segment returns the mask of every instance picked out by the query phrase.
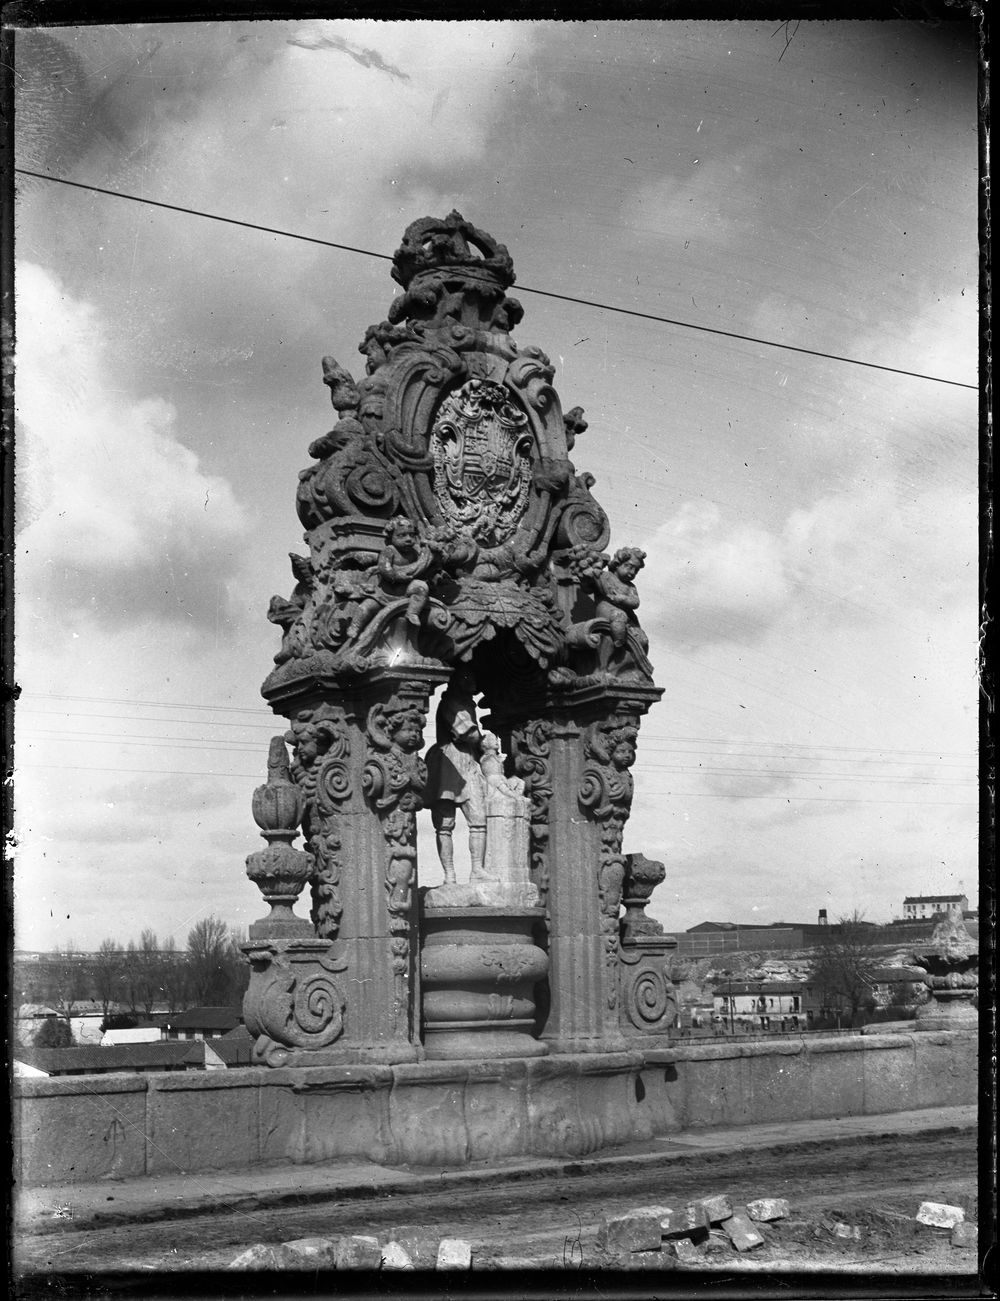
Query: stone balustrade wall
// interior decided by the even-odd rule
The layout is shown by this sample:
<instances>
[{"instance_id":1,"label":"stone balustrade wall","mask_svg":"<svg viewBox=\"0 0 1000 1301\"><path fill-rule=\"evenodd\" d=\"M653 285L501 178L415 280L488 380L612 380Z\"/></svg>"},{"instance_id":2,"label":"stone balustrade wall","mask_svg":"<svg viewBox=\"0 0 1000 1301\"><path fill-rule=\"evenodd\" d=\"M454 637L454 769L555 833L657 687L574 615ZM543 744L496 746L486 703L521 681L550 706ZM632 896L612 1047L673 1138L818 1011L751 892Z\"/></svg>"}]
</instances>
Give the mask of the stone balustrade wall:
<instances>
[{"instance_id":1,"label":"stone balustrade wall","mask_svg":"<svg viewBox=\"0 0 1000 1301\"><path fill-rule=\"evenodd\" d=\"M348 1159L370 1159L385 1163L446 1164L519 1155L580 1156L606 1146L703 1126L730 1126L885 1113L974 1103L977 1096L977 1036L967 1032L925 1032L774 1042L692 1044L639 1052L568 1055L488 1062L433 1062L289 1069L244 1068L215 1073L86 1076L14 1081L15 1178L25 1186Z\"/></svg>"}]
</instances>

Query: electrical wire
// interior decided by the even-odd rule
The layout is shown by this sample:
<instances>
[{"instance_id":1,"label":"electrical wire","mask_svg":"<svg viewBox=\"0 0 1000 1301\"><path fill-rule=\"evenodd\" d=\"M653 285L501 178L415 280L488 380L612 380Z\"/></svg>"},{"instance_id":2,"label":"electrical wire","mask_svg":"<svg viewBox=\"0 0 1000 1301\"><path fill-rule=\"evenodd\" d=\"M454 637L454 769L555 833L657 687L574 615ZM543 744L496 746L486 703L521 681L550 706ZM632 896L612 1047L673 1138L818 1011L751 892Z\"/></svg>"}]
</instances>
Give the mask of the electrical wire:
<instances>
[{"instance_id":1,"label":"electrical wire","mask_svg":"<svg viewBox=\"0 0 1000 1301\"><path fill-rule=\"evenodd\" d=\"M977 385L803 347L720 329L683 320L519 284L518 291L578 305L718 336L871 369L977 391ZM87 191L262 232L387 261L394 260L388 255L334 241L169 203L22 168L14 167L14 171L22 175Z\"/></svg>"}]
</instances>

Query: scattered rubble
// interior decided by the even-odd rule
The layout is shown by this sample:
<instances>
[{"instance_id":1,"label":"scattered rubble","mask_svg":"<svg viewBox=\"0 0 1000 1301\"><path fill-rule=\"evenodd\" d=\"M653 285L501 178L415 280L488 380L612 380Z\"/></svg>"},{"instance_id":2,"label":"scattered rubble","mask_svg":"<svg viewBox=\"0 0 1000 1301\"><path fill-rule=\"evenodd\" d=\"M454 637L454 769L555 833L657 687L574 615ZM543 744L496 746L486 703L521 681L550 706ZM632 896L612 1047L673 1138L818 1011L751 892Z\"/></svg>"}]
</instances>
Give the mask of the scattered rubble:
<instances>
[{"instance_id":1,"label":"scattered rubble","mask_svg":"<svg viewBox=\"0 0 1000 1301\"><path fill-rule=\"evenodd\" d=\"M707 1241L703 1245L688 1238L679 1238L669 1242L669 1248L680 1262L687 1264L699 1263L701 1259L707 1252Z\"/></svg>"},{"instance_id":2,"label":"scattered rubble","mask_svg":"<svg viewBox=\"0 0 1000 1301\"><path fill-rule=\"evenodd\" d=\"M230 1263L229 1269L250 1271L255 1270L275 1270L282 1267L278 1249L273 1245L258 1243L245 1250Z\"/></svg>"},{"instance_id":3,"label":"scattered rubble","mask_svg":"<svg viewBox=\"0 0 1000 1301\"><path fill-rule=\"evenodd\" d=\"M392 1270L406 1270L415 1268L414 1262L409 1252L398 1241L392 1240L382 1248L382 1268Z\"/></svg>"},{"instance_id":4,"label":"scattered rubble","mask_svg":"<svg viewBox=\"0 0 1000 1301\"><path fill-rule=\"evenodd\" d=\"M644 1206L605 1216L589 1246L578 1239L572 1258L544 1255L498 1254L461 1238L442 1238L400 1226L382 1246L374 1236L357 1235L305 1238L281 1243L252 1245L230 1263L229 1269L249 1271L340 1270L446 1270L591 1267L636 1270L725 1267L719 1253L747 1253L768 1245L779 1248L816 1237L836 1240L845 1249L878 1247L887 1232L945 1239L943 1234L927 1233L927 1229L950 1230L950 1246L974 1251L979 1243L975 1220L966 1221L964 1208L924 1201L915 1215L880 1209L862 1209L850 1216L859 1223L846 1222L847 1210L832 1210L816 1219L791 1219L791 1206L785 1198L760 1198L735 1206L727 1195L718 1194L693 1200L680 1207ZM765 1236L764 1224L773 1226Z\"/></svg>"},{"instance_id":5,"label":"scattered rubble","mask_svg":"<svg viewBox=\"0 0 1000 1301\"><path fill-rule=\"evenodd\" d=\"M648 1207L629 1211L623 1214L606 1217L599 1230L598 1245L609 1252L637 1252L647 1250L659 1251L661 1243L661 1221L673 1213L667 1207Z\"/></svg>"},{"instance_id":6,"label":"scattered rubble","mask_svg":"<svg viewBox=\"0 0 1000 1301\"><path fill-rule=\"evenodd\" d=\"M978 1249L978 1225L963 1221L954 1226L951 1232L950 1241L952 1247Z\"/></svg>"},{"instance_id":7,"label":"scattered rubble","mask_svg":"<svg viewBox=\"0 0 1000 1301\"><path fill-rule=\"evenodd\" d=\"M822 1217L821 1222L823 1226L832 1236L844 1240L860 1241L862 1236L861 1229L858 1225L850 1225L842 1221L831 1219L827 1217Z\"/></svg>"},{"instance_id":8,"label":"scattered rubble","mask_svg":"<svg viewBox=\"0 0 1000 1301\"><path fill-rule=\"evenodd\" d=\"M751 1250L762 1245L765 1240L762 1234L755 1227L747 1215L738 1211L722 1223L722 1227L737 1251L742 1252Z\"/></svg>"},{"instance_id":9,"label":"scattered rubble","mask_svg":"<svg viewBox=\"0 0 1000 1301\"><path fill-rule=\"evenodd\" d=\"M440 1241L437 1257L437 1269L471 1269L472 1259L471 1245L466 1241L461 1239L445 1238Z\"/></svg>"},{"instance_id":10,"label":"scattered rubble","mask_svg":"<svg viewBox=\"0 0 1000 1301\"><path fill-rule=\"evenodd\" d=\"M710 1226L708 1214L702 1203L691 1203L678 1210L667 1208L661 1208L660 1231L663 1238L673 1238L707 1236Z\"/></svg>"},{"instance_id":11,"label":"scattered rubble","mask_svg":"<svg viewBox=\"0 0 1000 1301\"><path fill-rule=\"evenodd\" d=\"M699 1207L704 1210L710 1224L719 1224L733 1215L733 1208L730 1198L724 1195L716 1195L716 1196L699 1199L692 1203L692 1207Z\"/></svg>"},{"instance_id":12,"label":"scattered rubble","mask_svg":"<svg viewBox=\"0 0 1000 1301\"><path fill-rule=\"evenodd\" d=\"M747 1203L746 1210L750 1219L757 1222L769 1222L788 1217L790 1213L789 1202L785 1199L764 1198L751 1201Z\"/></svg>"},{"instance_id":13,"label":"scattered rubble","mask_svg":"<svg viewBox=\"0 0 1000 1301\"><path fill-rule=\"evenodd\" d=\"M933 1202L922 1202L915 1217L919 1223L934 1227L951 1229L965 1220L964 1212L961 1208Z\"/></svg>"}]
</instances>

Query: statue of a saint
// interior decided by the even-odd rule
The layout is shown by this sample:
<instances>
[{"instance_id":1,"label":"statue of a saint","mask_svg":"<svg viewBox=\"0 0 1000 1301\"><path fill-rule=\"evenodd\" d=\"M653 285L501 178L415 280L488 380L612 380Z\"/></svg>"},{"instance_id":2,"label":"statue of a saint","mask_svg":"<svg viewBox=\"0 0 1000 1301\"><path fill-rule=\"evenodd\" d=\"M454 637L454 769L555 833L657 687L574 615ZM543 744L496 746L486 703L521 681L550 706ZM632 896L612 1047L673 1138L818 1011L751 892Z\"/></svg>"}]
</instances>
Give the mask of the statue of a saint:
<instances>
[{"instance_id":1,"label":"statue of a saint","mask_svg":"<svg viewBox=\"0 0 1000 1301\"><path fill-rule=\"evenodd\" d=\"M455 675L443 694L436 716L437 741L427 753L428 782L426 802L430 805L438 850L446 884L456 884L453 837L459 808L468 824L471 865L471 880L481 879L485 873L487 781L480 763L483 751L483 736L478 726L471 675L463 673Z\"/></svg>"}]
</instances>

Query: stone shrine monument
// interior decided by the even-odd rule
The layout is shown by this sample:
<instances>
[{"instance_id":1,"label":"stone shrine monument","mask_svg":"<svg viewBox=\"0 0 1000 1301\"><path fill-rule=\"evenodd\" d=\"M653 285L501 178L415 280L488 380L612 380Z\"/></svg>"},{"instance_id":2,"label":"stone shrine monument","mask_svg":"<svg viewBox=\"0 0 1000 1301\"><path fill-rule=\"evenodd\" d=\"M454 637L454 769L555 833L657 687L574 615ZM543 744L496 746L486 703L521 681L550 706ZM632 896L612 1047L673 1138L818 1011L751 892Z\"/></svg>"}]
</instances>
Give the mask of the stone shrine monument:
<instances>
[{"instance_id":1,"label":"stone shrine monument","mask_svg":"<svg viewBox=\"0 0 1000 1301\"><path fill-rule=\"evenodd\" d=\"M677 1012L664 961L673 942L641 911L665 870L641 856L622 853L640 720L663 692L653 683L635 583L645 554L627 545L609 554L610 523L570 456L587 425L579 406L563 414L547 354L511 338L524 310L507 292L516 277L506 248L454 212L412 222L393 258L392 276L402 290L359 346L367 361L360 380L329 356L322 363L337 422L308 447L314 462L299 474L297 506L309 555L292 555L293 593L272 599L267 616L283 633L263 695L288 728L271 742L267 783L254 794L253 812L267 846L249 857L247 871L271 906L271 915L254 924L245 951L253 971L244 1009L257 1064L282 1067L533 1059L604 1059L606 1070L637 1044L663 1045ZM445 884L418 890L417 815L422 808L433 827ZM471 879L457 880L454 849L468 839ZM434 711L435 741L423 754L428 711L441 687ZM308 884L310 917L296 917L292 905Z\"/></svg>"}]
</instances>

